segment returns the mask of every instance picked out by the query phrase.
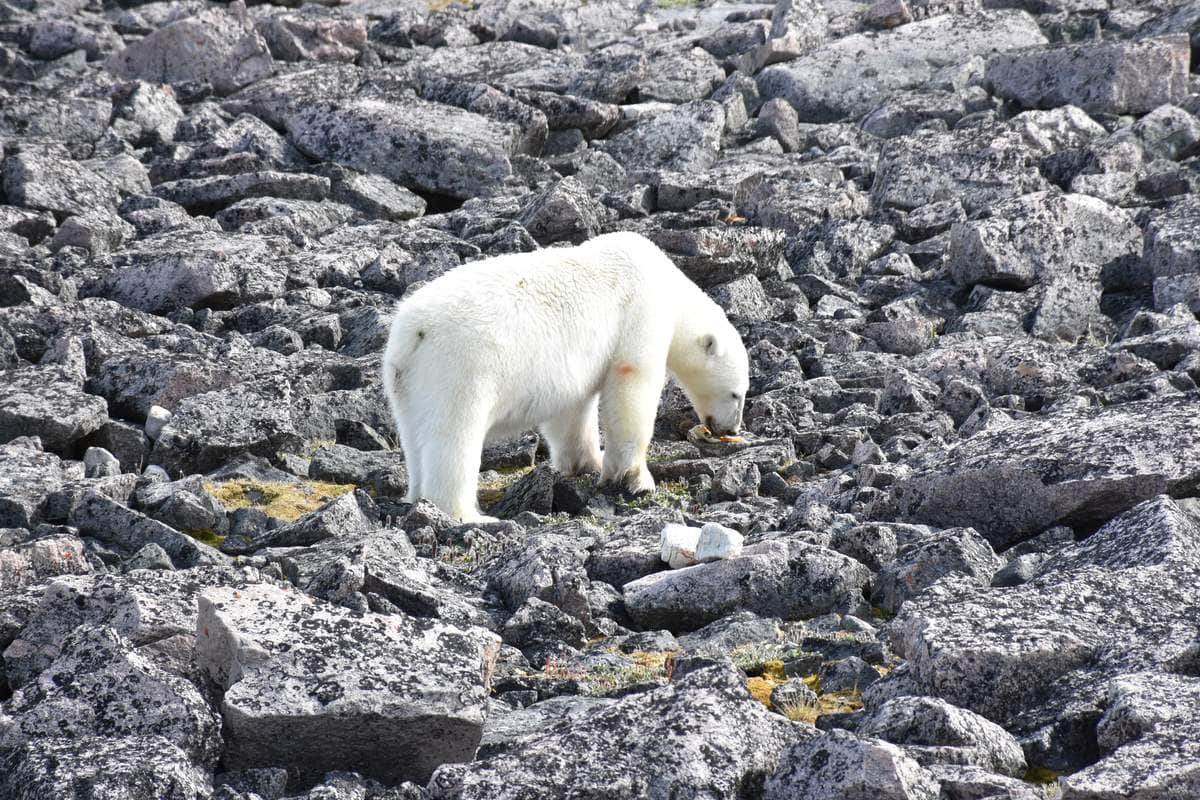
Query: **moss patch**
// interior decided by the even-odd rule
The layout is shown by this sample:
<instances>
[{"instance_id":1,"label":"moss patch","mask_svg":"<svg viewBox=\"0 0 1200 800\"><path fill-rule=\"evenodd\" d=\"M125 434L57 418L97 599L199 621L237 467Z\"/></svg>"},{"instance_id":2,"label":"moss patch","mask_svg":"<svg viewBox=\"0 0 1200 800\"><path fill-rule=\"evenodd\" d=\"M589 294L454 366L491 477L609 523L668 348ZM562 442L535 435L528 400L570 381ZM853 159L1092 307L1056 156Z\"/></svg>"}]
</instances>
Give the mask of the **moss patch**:
<instances>
[{"instance_id":1,"label":"moss patch","mask_svg":"<svg viewBox=\"0 0 1200 800\"><path fill-rule=\"evenodd\" d=\"M765 674L748 678L746 682L747 688L753 697L761 703L769 708L771 707L770 699L772 691L781 684L787 682L773 676Z\"/></svg>"},{"instance_id":2,"label":"moss patch","mask_svg":"<svg viewBox=\"0 0 1200 800\"><path fill-rule=\"evenodd\" d=\"M625 507L633 509L644 509L653 506L678 507L691 499L691 494L686 481L682 480L659 482L654 492L641 495L622 502Z\"/></svg>"},{"instance_id":3,"label":"moss patch","mask_svg":"<svg viewBox=\"0 0 1200 800\"><path fill-rule=\"evenodd\" d=\"M1027 782L1042 785L1054 784L1058 782L1059 773L1050 769L1039 767L1029 767L1023 776L1023 780Z\"/></svg>"},{"instance_id":4,"label":"moss patch","mask_svg":"<svg viewBox=\"0 0 1200 800\"><path fill-rule=\"evenodd\" d=\"M291 521L318 509L331 500L356 489L353 484L337 484L307 480L292 482L264 482L240 479L215 483L205 482L205 490L215 497L228 512L241 508L256 508L277 519Z\"/></svg>"},{"instance_id":5,"label":"moss patch","mask_svg":"<svg viewBox=\"0 0 1200 800\"><path fill-rule=\"evenodd\" d=\"M210 528L202 528L198 529L185 529L183 532L200 542L218 548L222 545L225 540L225 536L219 534Z\"/></svg>"}]
</instances>

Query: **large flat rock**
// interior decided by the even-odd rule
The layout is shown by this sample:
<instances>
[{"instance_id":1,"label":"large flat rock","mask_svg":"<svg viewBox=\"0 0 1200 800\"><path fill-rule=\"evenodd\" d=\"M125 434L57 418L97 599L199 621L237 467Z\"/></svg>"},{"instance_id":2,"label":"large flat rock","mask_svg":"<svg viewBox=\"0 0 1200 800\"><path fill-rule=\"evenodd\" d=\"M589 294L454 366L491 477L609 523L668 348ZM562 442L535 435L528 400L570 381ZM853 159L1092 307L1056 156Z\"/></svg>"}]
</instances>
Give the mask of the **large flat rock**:
<instances>
[{"instance_id":1,"label":"large flat rock","mask_svg":"<svg viewBox=\"0 0 1200 800\"><path fill-rule=\"evenodd\" d=\"M655 573L626 584L623 588L626 607L631 617L644 629L664 628L674 631L691 631L735 612L746 610L764 615L795 619L810 617L834 610L851 611L862 602L862 589L871 575L866 568L852 559L828 549L798 542L769 542L744 549L741 557Z\"/></svg>"},{"instance_id":2,"label":"large flat rock","mask_svg":"<svg viewBox=\"0 0 1200 800\"><path fill-rule=\"evenodd\" d=\"M812 729L790 723L768 711L744 690L740 674L730 666L716 666L690 673L674 684L583 709L525 737L497 747L501 752L469 764L443 766L434 775L428 786L430 800L518 800L557 797L602 797L614 800L679 797L758 797L765 779L788 742L813 736Z\"/></svg>"},{"instance_id":3,"label":"large flat rock","mask_svg":"<svg viewBox=\"0 0 1200 800\"><path fill-rule=\"evenodd\" d=\"M912 459L918 471L892 488L892 497L911 520L942 526L973 526L999 550L1059 523L1087 530L1155 495L1191 496L1200 481L1200 422L1194 398L1179 397L1099 408L1073 408L1054 413L1025 416L996 429L986 431L945 449L934 446Z\"/></svg>"},{"instance_id":4,"label":"large flat rock","mask_svg":"<svg viewBox=\"0 0 1200 800\"><path fill-rule=\"evenodd\" d=\"M759 89L765 98L783 97L796 107L801 122L829 122L865 115L892 93L924 85L939 68L1010 49L1042 44L1046 41L1034 19L1023 11L988 11L971 16L941 15L899 27L888 32L852 34L785 63L765 67L757 77Z\"/></svg>"},{"instance_id":5,"label":"large flat rock","mask_svg":"<svg viewBox=\"0 0 1200 800\"><path fill-rule=\"evenodd\" d=\"M263 586L212 589L201 593L197 635L197 660L224 692L221 708L227 737L225 764L234 769L284 765L311 782L331 769L352 770L390 781L409 779L424 783L439 764L472 759L481 737L491 672L499 649L499 638L481 629L460 629L439 622L399 615L357 614L313 600L298 592Z\"/></svg>"},{"instance_id":6,"label":"large flat rock","mask_svg":"<svg viewBox=\"0 0 1200 800\"><path fill-rule=\"evenodd\" d=\"M1095 746L1094 730L1109 683L1124 674L1139 671L1167 673L1184 669L1195 648L1195 622L1200 606L1194 588L1200 572L1200 524L1167 497L1156 497L1113 519L1086 541L1070 546L1049 560L1029 583L1013 588L981 588L962 581L945 580L907 602L891 627L896 648L907 660L908 693L937 696L987 717L1023 737L1032 764L1077 769Z\"/></svg>"},{"instance_id":7,"label":"large flat rock","mask_svg":"<svg viewBox=\"0 0 1200 800\"><path fill-rule=\"evenodd\" d=\"M334 161L364 172L380 174L414 190L466 198L490 194L513 172L509 157L519 151L521 135L518 127L450 106L427 102L413 97L402 103L373 99L358 99L347 102L314 104L300 110L287 120L288 137L297 148L314 159Z\"/></svg>"}]
</instances>

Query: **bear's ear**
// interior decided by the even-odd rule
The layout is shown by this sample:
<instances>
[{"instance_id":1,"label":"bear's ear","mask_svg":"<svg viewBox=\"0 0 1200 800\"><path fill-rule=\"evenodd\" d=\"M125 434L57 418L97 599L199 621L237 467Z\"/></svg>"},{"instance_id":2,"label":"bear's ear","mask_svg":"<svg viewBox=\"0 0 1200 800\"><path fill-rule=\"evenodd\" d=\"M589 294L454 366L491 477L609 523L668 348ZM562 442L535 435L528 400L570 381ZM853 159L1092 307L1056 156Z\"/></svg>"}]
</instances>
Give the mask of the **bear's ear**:
<instances>
[{"instance_id":1,"label":"bear's ear","mask_svg":"<svg viewBox=\"0 0 1200 800\"><path fill-rule=\"evenodd\" d=\"M714 334L705 334L699 338L699 345L707 356L716 356L719 352L719 347L717 339Z\"/></svg>"}]
</instances>

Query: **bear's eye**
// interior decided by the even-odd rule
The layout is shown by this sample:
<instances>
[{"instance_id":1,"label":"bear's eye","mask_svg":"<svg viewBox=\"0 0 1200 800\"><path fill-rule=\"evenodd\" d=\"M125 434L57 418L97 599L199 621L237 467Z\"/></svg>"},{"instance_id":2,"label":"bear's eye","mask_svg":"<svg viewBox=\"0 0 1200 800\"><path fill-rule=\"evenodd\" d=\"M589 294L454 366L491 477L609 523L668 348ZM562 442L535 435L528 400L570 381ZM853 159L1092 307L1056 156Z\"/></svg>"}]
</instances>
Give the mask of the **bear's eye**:
<instances>
[{"instance_id":1,"label":"bear's eye","mask_svg":"<svg viewBox=\"0 0 1200 800\"><path fill-rule=\"evenodd\" d=\"M738 393L734 392L732 393L731 394L731 398L736 401L740 399L740 395Z\"/></svg>"}]
</instances>

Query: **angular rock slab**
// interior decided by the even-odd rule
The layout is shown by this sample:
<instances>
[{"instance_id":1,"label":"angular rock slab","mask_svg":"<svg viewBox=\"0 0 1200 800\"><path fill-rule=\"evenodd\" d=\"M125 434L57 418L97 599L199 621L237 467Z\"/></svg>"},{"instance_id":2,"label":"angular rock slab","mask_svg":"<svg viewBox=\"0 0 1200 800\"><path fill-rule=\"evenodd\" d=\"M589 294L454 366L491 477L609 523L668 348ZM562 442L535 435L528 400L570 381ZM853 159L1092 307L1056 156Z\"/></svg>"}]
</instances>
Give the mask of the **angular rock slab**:
<instances>
[{"instance_id":1,"label":"angular rock slab","mask_svg":"<svg viewBox=\"0 0 1200 800\"><path fill-rule=\"evenodd\" d=\"M313 159L334 161L364 172L379 174L415 190L466 198L490 194L513 172L509 158L520 150L520 131L516 126L438 103L430 103L414 97L402 104L364 98L342 103L317 103L300 110L286 121L290 141Z\"/></svg>"},{"instance_id":2,"label":"angular rock slab","mask_svg":"<svg viewBox=\"0 0 1200 800\"><path fill-rule=\"evenodd\" d=\"M81 787L86 787L87 797L120 799L191 800L208 800L212 795L211 772L193 763L185 753L165 738L158 736L135 737L114 739L106 735L75 739L41 738L0 754L0 795L11 800L44 800L48 798L76 798Z\"/></svg>"},{"instance_id":3,"label":"angular rock slab","mask_svg":"<svg viewBox=\"0 0 1200 800\"><path fill-rule=\"evenodd\" d=\"M0 712L0 750L41 739L61 737L73 739L99 735L114 738L162 736L201 763L214 767L221 752L220 720L197 688L188 680L168 673L109 627L81 626L69 635L58 658L32 682L17 691Z\"/></svg>"},{"instance_id":4,"label":"angular rock slab","mask_svg":"<svg viewBox=\"0 0 1200 800\"><path fill-rule=\"evenodd\" d=\"M256 571L245 572L231 568L206 567L187 570L137 573L128 575L64 576L48 584L19 634L2 654L9 686L19 688L35 678L57 658L68 635L80 625L107 626L138 647L180 635L192 635L196 629L197 596L201 589L217 586L241 586L260 579Z\"/></svg>"},{"instance_id":5,"label":"angular rock slab","mask_svg":"<svg viewBox=\"0 0 1200 800\"><path fill-rule=\"evenodd\" d=\"M197 660L225 693L221 708L226 732L225 762L231 769L282 766L295 770L309 783L331 770L351 770L392 782L409 779L424 782L439 764L472 759L481 737L491 673L500 648L498 638L482 629L460 629L434 621L395 615L355 614L273 586L261 585L242 589L222 588L202 592L197 627Z\"/></svg>"},{"instance_id":6,"label":"angular rock slab","mask_svg":"<svg viewBox=\"0 0 1200 800\"><path fill-rule=\"evenodd\" d=\"M822 547L795 542L789 543L769 542L744 549L741 557L652 574L624 585L623 590L627 610L634 621L643 629L667 629L673 632L694 630L735 612L746 610L762 615L796 619L816 616L833 610L850 611L863 603L862 590L871 576L866 567L850 558Z\"/></svg>"},{"instance_id":7,"label":"angular rock slab","mask_svg":"<svg viewBox=\"0 0 1200 800\"><path fill-rule=\"evenodd\" d=\"M835 730L827 734L794 744L781 756L779 769L767 782L765 800L832 800L836 798L859 800L935 800L939 797L939 787L932 775L894 745L877 739L859 738L845 730Z\"/></svg>"},{"instance_id":8,"label":"angular rock slab","mask_svg":"<svg viewBox=\"0 0 1200 800\"><path fill-rule=\"evenodd\" d=\"M1108 41L1023 50L995 55L988 61L985 76L997 96L1016 101L1026 108L1053 108L1066 105L1075 105L1090 113L1123 114L1144 114L1165 103L1179 103L1186 96L1191 52L1187 35L1174 35L1133 41Z\"/></svg>"},{"instance_id":9,"label":"angular rock slab","mask_svg":"<svg viewBox=\"0 0 1200 800\"><path fill-rule=\"evenodd\" d=\"M786 63L770 66L761 71L756 79L764 99L782 97L796 107L801 122L832 122L868 113L894 92L923 86L939 68L968 61L973 57L1046 42L1033 18L1022 11L994 11L970 16L944 15L905 25L886 33L866 33L847 36Z\"/></svg>"},{"instance_id":10,"label":"angular rock slab","mask_svg":"<svg viewBox=\"0 0 1200 800\"><path fill-rule=\"evenodd\" d=\"M909 520L941 526L973 526L999 551L1058 523L1089 529L1155 495L1190 496L1200 487L1200 420L1194 398L1179 397L1099 408L1067 409L1056 413L1022 418L1000 428L986 430L943 451L929 450L911 460L917 472L892 488L892 497Z\"/></svg>"},{"instance_id":11,"label":"angular rock slab","mask_svg":"<svg viewBox=\"0 0 1200 800\"><path fill-rule=\"evenodd\" d=\"M12 444L0 445L0 462L5 466L0 476L0 527L32 527L40 513L48 496L60 488L64 479L63 464L56 455Z\"/></svg>"},{"instance_id":12,"label":"angular rock slab","mask_svg":"<svg viewBox=\"0 0 1200 800\"><path fill-rule=\"evenodd\" d=\"M730 666L715 666L690 673L674 684L583 709L551 726L507 744L500 753L469 764L447 765L437 770L427 788L429 800L525 800L529 798L591 797L624 800L685 797L744 798L760 796L763 779L774 769L779 753L790 741L815 735L811 728L790 723L753 700L743 688L741 675Z\"/></svg>"},{"instance_id":13,"label":"angular rock slab","mask_svg":"<svg viewBox=\"0 0 1200 800\"><path fill-rule=\"evenodd\" d=\"M1032 581L1014 588L981 588L947 579L907 603L891 626L893 644L908 661L909 693L936 696L982 715L1019 735L1033 733L1039 710L1047 710L1056 721L1071 704L1084 704L1084 718L1102 705L1107 683L1121 674L1139 670L1168 671L1194 651L1200 600L1194 590L1200 571L1200 524L1166 497L1156 497L1115 518L1088 539L1049 559ZM1077 735L1069 723L1048 732L1050 737L1066 737L1068 752L1084 753L1087 740L1096 741L1086 724Z\"/></svg>"},{"instance_id":14,"label":"angular rock slab","mask_svg":"<svg viewBox=\"0 0 1200 800\"><path fill-rule=\"evenodd\" d=\"M109 71L121 77L163 83L182 83L192 81L205 81L211 83L218 93L227 94L271 74L272 58L266 42L246 18L243 6L240 15L227 13L222 10L205 10L167 25L110 57L104 64Z\"/></svg>"},{"instance_id":15,"label":"angular rock slab","mask_svg":"<svg viewBox=\"0 0 1200 800\"><path fill-rule=\"evenodd\" d=\"M1200 796L1200 724L1193 713L1200 699L1200 680L1196 677L1145 672L1125 676L1113 682L1109 689L1106 711L1098 726L1101 747L1115 749L1098 762L1061 779L1062 797L1072 800L1116 800L1123 797L1153 800Z\"/></svg>"},{"instance_id":16,"label":"angular rock slab","mask_svg":"<svg viewBox=\"0 0 1200 800\"><path fill-rule=\"evenodd\" d=\"M875 178L871 190L871 203L875 208L889 207L910 210L936 202L958 199L970 214L987 209L997 202L1049 188L1039 170L1037 154L1017 132L985 130L966 129L886 140L881 150Z\"/></svg>"},{"instance_id":17,"label":"angular rock slab","mask_svg":"<svg viewBox=\"0 0 1200 800\"><path fill-rule=\"evenodd\" d=\"M67 451L81 439L97 430L108 421L108 406L103 398L84 392L79 382L65 370L42 367L28 367L0 372L0 444L22 436L38 436L46 448L62 453Z\"/></svg>"}]
</instances>

